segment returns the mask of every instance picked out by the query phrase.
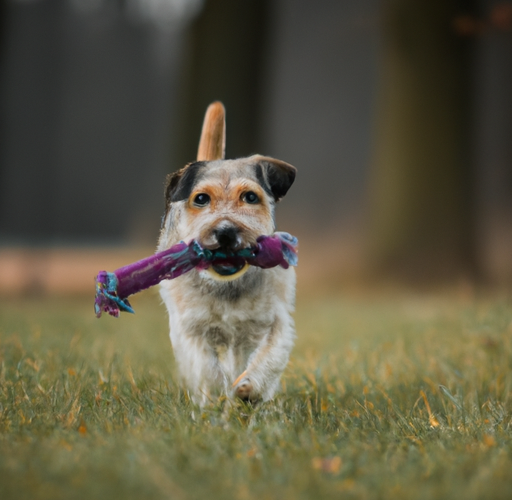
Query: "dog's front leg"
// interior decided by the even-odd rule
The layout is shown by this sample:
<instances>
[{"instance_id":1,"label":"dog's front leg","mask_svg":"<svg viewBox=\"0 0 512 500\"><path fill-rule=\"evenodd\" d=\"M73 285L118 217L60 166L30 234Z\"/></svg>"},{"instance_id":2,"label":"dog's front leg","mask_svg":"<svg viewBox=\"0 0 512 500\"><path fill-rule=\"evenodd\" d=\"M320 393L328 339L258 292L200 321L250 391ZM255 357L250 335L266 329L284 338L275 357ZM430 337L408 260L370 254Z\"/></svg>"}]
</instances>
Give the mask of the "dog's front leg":
<instances>
[{"instance_id":1,"label":"dog's front leg","mask_svg":"<svg viewBox=\"0 0 512 500\"><path fill-rule=\"evenodd\" d=\"M266 401L272 398L278 386L280 377L288 362L290 352L293 346L295 336L292 317L278 317L249 360L247 368L233 383L234 395L243 400L255 401L260 400Z\"/></svg>"}]
</instances>

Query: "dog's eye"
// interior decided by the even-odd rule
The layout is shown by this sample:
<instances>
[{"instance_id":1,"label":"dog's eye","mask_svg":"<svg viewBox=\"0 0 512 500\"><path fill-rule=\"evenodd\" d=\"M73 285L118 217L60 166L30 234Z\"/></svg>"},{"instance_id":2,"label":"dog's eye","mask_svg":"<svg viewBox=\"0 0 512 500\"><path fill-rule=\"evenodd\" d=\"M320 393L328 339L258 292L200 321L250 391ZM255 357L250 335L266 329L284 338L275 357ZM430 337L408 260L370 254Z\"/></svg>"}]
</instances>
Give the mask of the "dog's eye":
<instances>
[{"instance_id":1,"label":"dog's eye","mask_svg":"<svg viewBox=\"0 0 512 500\"><path fill-rule=\"evenodd\" d=\"M247 203L252 204L257 204L260 200L257 194L252 191L248 191L242 196L242 200Z\"/></svg>"},{"instance_id":2,"label":"dog's eye","mask_svg":"<svg viewBox=\"0 0 512 500\"><path fill-rule=\"evenodd\" d=\"M200 193L195 196L193 201L196 206L203 207L207 205L210 201L210 196L204 193Z\"/></svg>"}]
</instances>

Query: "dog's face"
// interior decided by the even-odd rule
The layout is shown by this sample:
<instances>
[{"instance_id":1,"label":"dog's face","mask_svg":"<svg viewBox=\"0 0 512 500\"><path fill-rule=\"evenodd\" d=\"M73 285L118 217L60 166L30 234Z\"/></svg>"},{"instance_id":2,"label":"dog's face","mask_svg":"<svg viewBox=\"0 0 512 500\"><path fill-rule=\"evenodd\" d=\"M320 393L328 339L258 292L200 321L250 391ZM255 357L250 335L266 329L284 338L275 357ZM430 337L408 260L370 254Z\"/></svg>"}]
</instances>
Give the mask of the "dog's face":
<instances>
[{"instance_id":1,"label":"dog's face","mask_svg":"<svg viewBox=\"0 0 512 500\"><path fill-rule=\"evenodd\" d=\"M192 163L168 177L166 191L166 210L159 248L164 249L181 240L188 242L195 238L204 248L213 249L237 250L255 244L258 236L271 234L274 230L274 206L286 193L294 181L296 169L287 163L267 157L257 155L247 158L232 160L220 160Z\"/></svg>"}]
</instances>

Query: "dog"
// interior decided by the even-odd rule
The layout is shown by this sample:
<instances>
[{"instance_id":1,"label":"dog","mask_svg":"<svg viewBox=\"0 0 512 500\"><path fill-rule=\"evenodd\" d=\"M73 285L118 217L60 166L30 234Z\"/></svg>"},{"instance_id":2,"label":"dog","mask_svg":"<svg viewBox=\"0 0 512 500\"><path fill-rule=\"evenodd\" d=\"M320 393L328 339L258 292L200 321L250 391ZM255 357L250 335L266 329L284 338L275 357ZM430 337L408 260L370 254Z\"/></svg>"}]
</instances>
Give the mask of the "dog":
<instances>
[{"instance_id":1,"label":"dog","mask_svg":"<svg viewBox=\"0 0 512 500\"><path fill-rule=\"evenodd\" d=\"M278 267L266 269L250 266L227 271L221 267L204 270L195 270L174 280L164 280L160 285L160 294L168 310L171 342L181 378L195 402L202 405L221 394L251 402L271 400L278 389L280 378L288 362L295 338L294 322L291 315L294 309L296 276L294 269ZM197 240L203 248L233 251L254 245L259 235L271 235L275 231L274 206L288 191L295 179L296 169L292 165L276 159L259 155L233 160L224 159L225 135L225 111L221 102L214 102L208 109L205 117L196 161L168 176L165 192L166 206L158 247L162 251L181 241Z\"/></svg>"}]
</instances>

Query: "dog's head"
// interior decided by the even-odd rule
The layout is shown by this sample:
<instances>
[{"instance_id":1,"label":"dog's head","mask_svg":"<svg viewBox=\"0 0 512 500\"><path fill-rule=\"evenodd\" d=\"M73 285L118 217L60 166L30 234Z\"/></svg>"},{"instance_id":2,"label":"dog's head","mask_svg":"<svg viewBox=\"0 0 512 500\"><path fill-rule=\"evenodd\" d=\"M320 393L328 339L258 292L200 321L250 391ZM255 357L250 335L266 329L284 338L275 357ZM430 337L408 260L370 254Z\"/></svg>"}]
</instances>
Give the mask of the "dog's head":
<instances>
[{"instance_id":1,"label":"dog's head","mask_svg":"<svg viewBox=\"0 0 512 500\"><path fill-rule=\"evenodd\" d=\"M204 249L220 249L228 253L254 245L259 236L271 234L274 230L274 206L287 192L295 178L296 168L282 161L259 155L233 160L224 160L225 138L225 111L221 102L215 102L208 107L204 121L197 155L198 161L190 164L168 177L165 193L166 207L159 244L159 250L165 249L182 240L188 242L195 238ZM241 274L231 268L228 273L233 277Z\"/></svg>"},{"instance_id":2,"label":"dog's head","mask_svg":"<svg viewBox=\"0 0 512 500\"><path fill-rule=\"evenodd\" d=\"M190 164L168 177L165 193L166 197L166 213L162 230L161 245L173 244L177 240L189 241L194 238L204 247L210 249L222 248L228 251L234 251L255 244L258 236L271 234L274 230L274 206L287 192L294 180L296 169L285 162L268 157L256 155L247 158L232 160L198 161Z\"/></svg>"}]
</instances>

